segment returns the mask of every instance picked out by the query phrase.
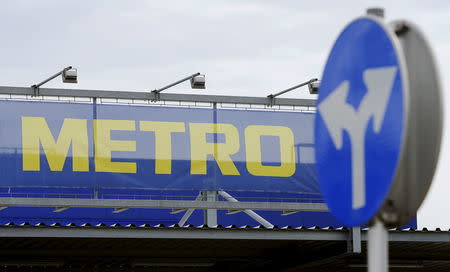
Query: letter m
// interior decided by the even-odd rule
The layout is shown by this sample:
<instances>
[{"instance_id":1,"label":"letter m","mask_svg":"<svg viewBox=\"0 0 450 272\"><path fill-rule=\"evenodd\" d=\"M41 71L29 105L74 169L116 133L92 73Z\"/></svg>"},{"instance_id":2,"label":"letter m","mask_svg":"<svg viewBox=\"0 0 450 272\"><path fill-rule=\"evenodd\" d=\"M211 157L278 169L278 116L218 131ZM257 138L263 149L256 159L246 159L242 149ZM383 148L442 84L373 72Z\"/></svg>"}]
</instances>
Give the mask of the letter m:
<instances>
[{"instance_id":1,"label":"letter m","mask_svg":"<svg viewBox=\"0 0 450 272\"><path fill-rule=\"evenodd\" d=\"M43 151L47 159L48 164L51 171L62 171L70 146L72 146L72 167L73 171L89 171L87 121L84 119L64 119L59 135L56 142L44 117L22 117L22 141L23 171L40 171L40 147L42 146Z\"/></svg>"}]
</instances>

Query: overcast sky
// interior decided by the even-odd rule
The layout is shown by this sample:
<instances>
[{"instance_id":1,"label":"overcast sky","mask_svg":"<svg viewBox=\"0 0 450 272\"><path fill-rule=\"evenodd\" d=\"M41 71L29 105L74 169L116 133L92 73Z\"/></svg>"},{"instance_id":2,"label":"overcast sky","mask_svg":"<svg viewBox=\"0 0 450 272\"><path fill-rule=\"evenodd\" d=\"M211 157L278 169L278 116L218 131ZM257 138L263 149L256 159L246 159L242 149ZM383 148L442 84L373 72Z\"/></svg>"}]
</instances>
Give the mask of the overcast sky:
<instances>
[{"instance_id":1,"label":"overcast sky","mask_svg":"<svg viewBox=\"0 0 450 272\"><path fill-rule=\"evenodd\" d=\"M4 0L0 11L1 48L0 53L0 85L19 86L30 86L69 64L79 69L79 85L62 85L58 80L48 83L47 87L149 91L167 84L198 71L207 74L207 94L264 96L321 75L326 58L337 35L348 22L356 17L364 14L367 7L380 6L386 8L386 20L401 19L411 20L421 27L433 47L440 70L444 95L444 105L449 105L450 96L446 94L449 86L450 62L450 1L244 1L199 1L195 0L165 1L69 1L47 0L34 1ZM449 200L450 196L450 142L447 129L450 118L447 109L440 161L431 191L419 212L419 227L450 228ZM309 97L306 89L291 92L287 97ZM187 84L177 87L172 92L192 92Z\"/></svg>"}]
</instances>

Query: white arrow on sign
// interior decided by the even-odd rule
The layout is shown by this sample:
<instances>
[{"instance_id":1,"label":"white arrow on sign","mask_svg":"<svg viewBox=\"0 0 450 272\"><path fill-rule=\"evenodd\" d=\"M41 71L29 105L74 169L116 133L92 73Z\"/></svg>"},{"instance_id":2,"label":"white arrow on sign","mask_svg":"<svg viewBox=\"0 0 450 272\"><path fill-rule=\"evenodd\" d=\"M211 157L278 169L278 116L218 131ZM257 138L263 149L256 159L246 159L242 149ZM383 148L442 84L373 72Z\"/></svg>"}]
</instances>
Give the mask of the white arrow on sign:
<instances>
[{"instance_id":1,"label":"white arrow on sign","mask_svg":"<svg viewBox=\"0 0 450 272\"><path fill-rule=\"evenodd\" d=\"M367 69L363 72L363 79L367 88L367 92L360 104L358 111L355 111L354 107L346 102L349 90L349 80L344 81L327 97L320 104L318 108L334 144L337 149L341 149L343 144L343 133L345 129L350 134L351 148L352 172L352 209L358 209L364 207L366 203L365 188L365 134L369 121L373 116L373 131L378 134L381 129L395 76L398 68L394 66L392 67L386 67Z\"/></svg>"}]
</instances>

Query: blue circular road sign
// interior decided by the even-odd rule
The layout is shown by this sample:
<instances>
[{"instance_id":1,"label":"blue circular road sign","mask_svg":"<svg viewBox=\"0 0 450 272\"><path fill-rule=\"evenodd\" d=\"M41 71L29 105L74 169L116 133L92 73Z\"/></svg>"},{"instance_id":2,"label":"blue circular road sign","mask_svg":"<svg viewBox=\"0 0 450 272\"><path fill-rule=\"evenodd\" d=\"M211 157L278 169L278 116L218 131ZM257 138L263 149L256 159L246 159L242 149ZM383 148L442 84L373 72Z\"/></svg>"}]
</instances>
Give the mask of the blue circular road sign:
<instances>
[{"instance_id":1,"label":"blue circular road sign","mask_svg":"<svg viewBox=\"0 0 450 272\"><path fill-rule=\"evenodd\" d=\"M369 16L356 19L346 26L336 41L328 58L320 85L315 124L316 157L318 177L322 193L331 212L340 222L347 226L354 226L364 224L374 217L386 199L393 183L401 154L407 121L408 99L407 95L408 81L405 75L403 54L394 33L390 30L378 19Z\"/></svg>"}]
</instances>

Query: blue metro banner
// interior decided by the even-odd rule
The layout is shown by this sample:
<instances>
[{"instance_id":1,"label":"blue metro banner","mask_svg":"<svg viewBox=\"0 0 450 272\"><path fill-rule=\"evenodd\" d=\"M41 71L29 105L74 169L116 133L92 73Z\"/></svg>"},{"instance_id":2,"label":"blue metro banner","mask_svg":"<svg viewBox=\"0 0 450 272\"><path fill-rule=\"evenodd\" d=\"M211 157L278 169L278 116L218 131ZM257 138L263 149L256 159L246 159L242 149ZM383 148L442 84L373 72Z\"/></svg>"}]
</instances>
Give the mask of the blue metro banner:
<instances>
[{"instance_id":1,"label":"blue metro banner","mask_svg":"<svg viewBox=\"0 0 450 272\"><path fill-rule=\"evenodd\" d=\"M314 115L309 113L187 108L76 103L16 101L0 101L1 114L0 121L0 155L1 187L85 187L190 190L221 190L267 192L319 193L314 167L313 133Z\"/></svg>"}]
</instances>

